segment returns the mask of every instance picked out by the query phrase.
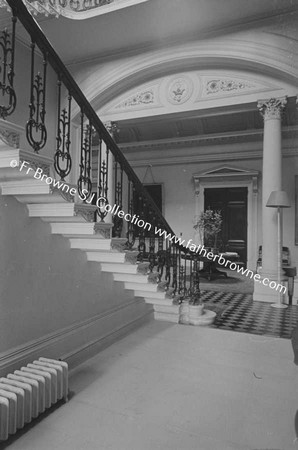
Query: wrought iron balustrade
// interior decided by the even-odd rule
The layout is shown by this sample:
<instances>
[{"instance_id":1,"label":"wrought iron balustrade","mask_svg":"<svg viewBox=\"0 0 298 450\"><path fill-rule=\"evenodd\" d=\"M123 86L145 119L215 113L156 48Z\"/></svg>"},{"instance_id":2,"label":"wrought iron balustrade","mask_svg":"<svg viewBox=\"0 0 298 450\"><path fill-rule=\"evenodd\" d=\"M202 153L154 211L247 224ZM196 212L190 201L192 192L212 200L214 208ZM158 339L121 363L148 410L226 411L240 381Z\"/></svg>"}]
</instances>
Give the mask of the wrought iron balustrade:
<instances>
[{"instance_id":1,"label":"wrought iron balustrade","mask_svg":"<svg viewBox=\"0 0 298 450\"><path fill-rule=\"evenodd\" d=\"M27 140L34 152L39 153L45 148L48 136L46 108L47 104L47 69L50 65L57 77L57 111L56 122L57 126L55 139L56 145L53 161L56 173L63 181L76 171L77 184L80 197L87 203L97 204L96 222L102 223L113 220L113 236L117 238L126 237L125 249L136 252L141 271L145 270L150 279L158 282L159 288L164 290L177 301L189 297L196 303L199 299L198 256L180 246L171 243L156 234L156 228L162 229L173 236L174 232L146 190L119 148L112 135L115 131L112 124L105 127L68 70L42 31L21 0L6 0L12 11L12 32L4 31L0 40L2 55L2 64L0 74L0 92L5 100L0 106L0 115L5 118L12 115L15 109L17 96L14 85L16 24L18 21L29 35L31 42L30 83L28 98L29 110L26 131ZM81 115L80 132L80 152L78 159L71 141L71 109L74 102L78 107ZM115 214L111 216L107 207L115 204L126 215ZM141 212L136 216L134 209L135 197L142 206ZM41 68L36 63L36 47L42 56ZM150 221L151 227L145 231L145 218ZM78 167L73 163L78 160Z\"/></svg>"}]
</instances>

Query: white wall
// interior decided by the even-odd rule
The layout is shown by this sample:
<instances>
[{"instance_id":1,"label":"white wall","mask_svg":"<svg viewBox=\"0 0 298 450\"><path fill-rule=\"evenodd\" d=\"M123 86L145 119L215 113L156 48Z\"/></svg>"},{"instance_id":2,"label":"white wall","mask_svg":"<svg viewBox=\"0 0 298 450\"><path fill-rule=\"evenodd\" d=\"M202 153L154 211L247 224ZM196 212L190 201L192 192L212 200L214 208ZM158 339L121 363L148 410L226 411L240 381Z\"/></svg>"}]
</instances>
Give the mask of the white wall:
<instances>
[{"instance_id":1,"label":"white wall","mask_svg":"<svg viewBox=\"0 0 298 450\"><path fill-rule=\"evenodd\" d=\"M262 210L262 161L261 157L257 159L248 158L225 161L224 158L226 147L222 146L223 161L193 163L171 164L171 156L169 156L169 166L159 165L156 158L152 170L155 182L164 184L164 192L165 218L178 236L181 232L186 240L195 238L195 231L193 228L193 220L195 213L195 195L193 177L194 174L211 170L217 168L221 165L226 165L241 169L252 170L259 171L258 190L258 200L257 241L252 243L256 253L258 246L262 244L262 230L261 226ZM284 245L290 248L293 263L298 264L298 246L295 246L294 236L295 232L295 174L298 174L298 154L297 157L291 157L285 156L283 159L283 187L288 193L291 201L292 207L284 211ZM126 155L133 165L138 176L142 180L146 170L146 166L141 166L141 161L135 161L131 153ZM237 147L239 151L247 145L238 143ZM209 148L210 154L214 154L215 148L211 146ZM180 154L185 156L185 151L180 148ZM257 145L261 151L262 143L260 142ZM199 151L195 149L193 151L194 155ZM251 268L255 269L255 260ZM230 151L233 146L228 146ZM179 159L176 155L175 160Z\"/></svg>"}]
</instances>

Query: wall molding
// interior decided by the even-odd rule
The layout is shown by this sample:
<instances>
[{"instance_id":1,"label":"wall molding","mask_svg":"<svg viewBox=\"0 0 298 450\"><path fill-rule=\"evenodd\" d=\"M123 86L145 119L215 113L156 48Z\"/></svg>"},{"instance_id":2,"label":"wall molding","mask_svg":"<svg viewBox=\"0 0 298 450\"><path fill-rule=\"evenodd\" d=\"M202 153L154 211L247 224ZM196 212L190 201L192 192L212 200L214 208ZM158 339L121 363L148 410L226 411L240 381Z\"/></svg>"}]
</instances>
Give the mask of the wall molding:
<instances>
[{"instance_id":1,"label":"wall molding","mask_svg":"<svg viewBox=\"0 0 298 450\"><path fill-rule=\"evenodd\" d=\"M134 299L130 301L110 309L109 310L55 331L4 352L0 354L0 375L3 375L18 368L41 355L51 357L64 359L74 361L78 364L83 361L85 352L90 353L90 348L100 344L101 348L107 340L111 344L121 335L126 333L134 328L152 314L152 310L143 302L138 299Z\"/></svg>"},{"instance_id":2,"label":"wall molding","mask_svg":"<svg viewBox=\"0 0 298 450\"><path fill-rule=\"evenodd\" d=\"M192 147L206 145L217 145L232 144L252 142L260 142L263 137L263 129L255 129L255 130L218 133L208 134L181 138L163 139L139 142L133 142L126 144L117 144L122 151L127 152L150 150L161 150L167 148L173 149L178 148ZM284 140L292 138L298 137L298 126L290 126L282 128L282 136Z\"/></svg>"},{"instance_id":3,"label":"wall molding","mask_svg":"<svg viewBox=\"0 0 298 450\"><path fill-rule=\"evenodd\" d=\"M130 165L134 168L141 167L147 167L148 165L157 166L165 166L187 164L219 162L228 161L248 160L263 159L263 151L261 148L258 150L251 150L230 152L214 153L212 154L208 153L197 155L189 155L185 156L173 155L162 158L148 159L144 159L135 161L126 156L129 161ZM284 148L282 154L283 157L298 157L297 149L293 147L289 148Z\"/></svg>"}]
</instances>

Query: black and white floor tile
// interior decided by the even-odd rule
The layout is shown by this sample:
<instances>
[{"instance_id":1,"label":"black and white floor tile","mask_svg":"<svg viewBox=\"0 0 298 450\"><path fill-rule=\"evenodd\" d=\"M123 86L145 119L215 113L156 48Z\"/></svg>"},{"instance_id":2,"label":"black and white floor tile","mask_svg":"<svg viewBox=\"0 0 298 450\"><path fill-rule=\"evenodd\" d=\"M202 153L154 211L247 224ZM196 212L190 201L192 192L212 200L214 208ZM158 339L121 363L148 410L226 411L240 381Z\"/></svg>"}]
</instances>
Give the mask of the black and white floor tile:
<instances>
[{"instance_id":1,"label":"black and white floor tile","mask_svg":"<svg viewBox=\"0 0 298 450\"><path fill-rule=\"evenodd\" d=\"M298 323L298 305L291 305L286 309L282 309L272 308L269 303L261 302L253 302L251 294L243 294L209 291L202 291L201 293L203 302L206 304L206 308L214 306L214 310L219 312L212 327L240 332L262 335L266 335L290 339L293 331Z\"/></svg>"}]
</instances>

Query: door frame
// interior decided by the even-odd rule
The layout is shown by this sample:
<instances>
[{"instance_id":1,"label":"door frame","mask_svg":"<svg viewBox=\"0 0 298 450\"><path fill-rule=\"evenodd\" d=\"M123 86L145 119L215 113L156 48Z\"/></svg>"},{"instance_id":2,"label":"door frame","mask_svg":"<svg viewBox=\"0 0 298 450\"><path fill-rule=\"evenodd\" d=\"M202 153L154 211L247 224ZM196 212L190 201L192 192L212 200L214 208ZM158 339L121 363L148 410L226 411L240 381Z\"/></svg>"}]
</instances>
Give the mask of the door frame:
<instances>
[{"instance_id":1,"label":"door frame","mask_svg":"<svg viewBox=\"0 0 298 450\"><path fill-rule=\"evenodd\" d=\"M237 168L237 169L225 166L200 174L194 174L193 177L195 185L195 215L197 216L204 211L204 193L206 188L212 188L247 187L248 192L247 203L247 268L255 271L258 251L258 236L257 232L258 220L258 177L259 173L256 171L249 171ZM194 237L199 244L199 238L198 234Z\"/></svg>"}]
</instances>

